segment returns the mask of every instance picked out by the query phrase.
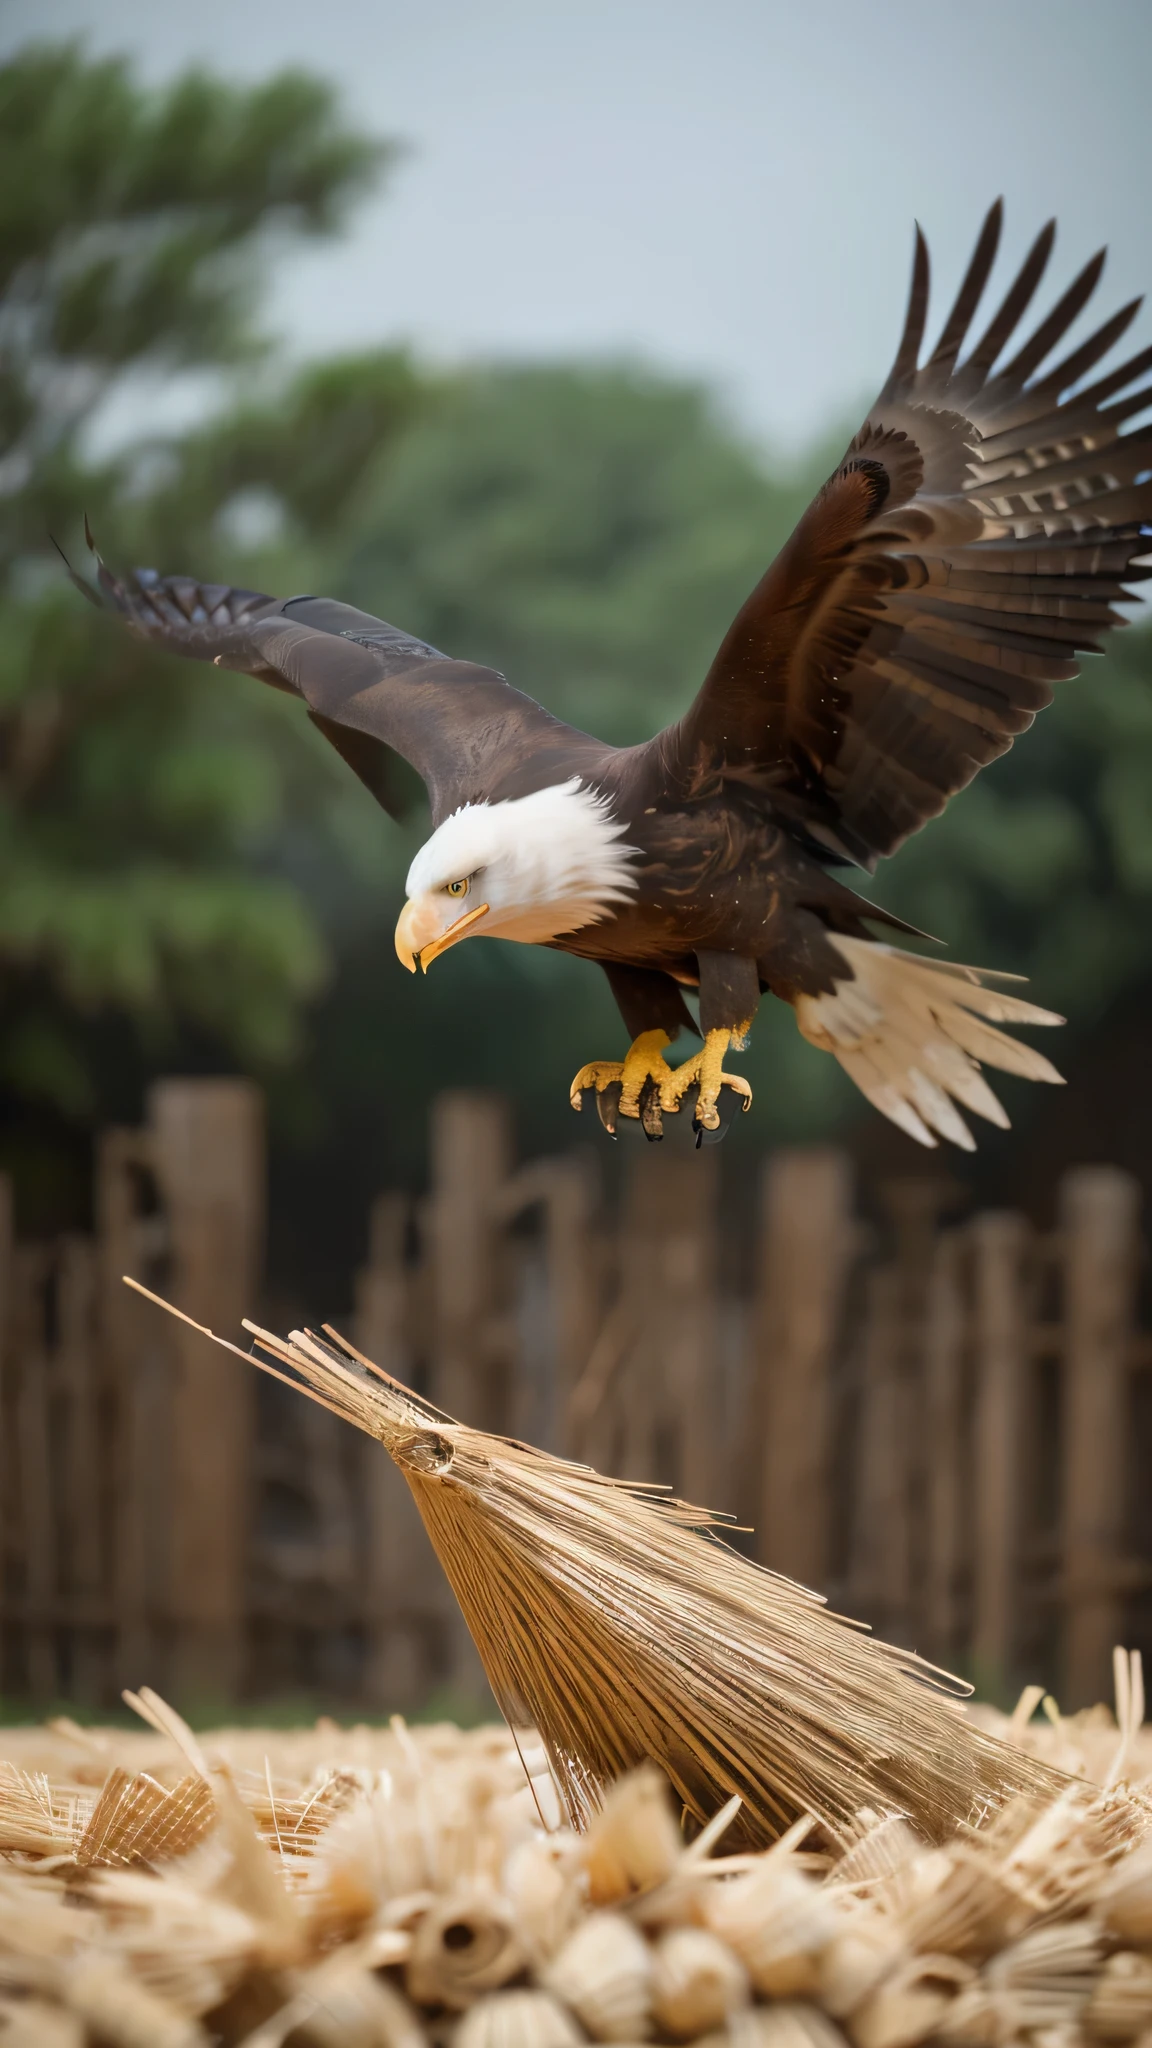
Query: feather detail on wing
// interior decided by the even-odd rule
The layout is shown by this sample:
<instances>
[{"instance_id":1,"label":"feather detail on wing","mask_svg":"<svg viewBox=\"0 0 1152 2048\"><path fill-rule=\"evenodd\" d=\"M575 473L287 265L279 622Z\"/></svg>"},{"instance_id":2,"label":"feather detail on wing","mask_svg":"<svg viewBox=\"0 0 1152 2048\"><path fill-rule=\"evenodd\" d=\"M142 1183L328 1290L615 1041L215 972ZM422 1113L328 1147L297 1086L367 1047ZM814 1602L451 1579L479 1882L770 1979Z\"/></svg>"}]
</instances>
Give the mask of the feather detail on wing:
<instances>
[{"instance_id":1,"label":"feather detail on wing","mask_svg":"<svg viewBox=\"0 0 1152 2048\"><path fill-rule=\"evenodd\" d=\"M953 963L937 962L876 942L829 932L829 942L843 957L847 971L829 994L796 996L794 1005L801 1034L836 1059L873 1105L920 1144L935 1147L937 1134L970 1151L975 1143L955 1103L1005 1129L1010 1121L980 1071L980 1062L1030 1080L1060 1084L1062 1077L1043 1055L995 1027L1006 1024L1052 1026L1064 1019L1005 991L1001 984L1016 979Z\"/></svg>"},{"instance_id":2,"label":"feather detail on wing","mask_svg":"<svg viewBox=\"0 0 1152 2048\"><path fill-rule=\"evenodd\" d=\"M578 775L597 788L611 750L556 718L489 667L455 659L387 622L337 601L309 595L278 599L265 594L137 569L130 581L119 580L102 562L85 521L86 538L96 561L99 597L69 568L72 579L86 596L117 611L136 635L175 654L246 673L303 698L314 723L386 809L398 816L409 806L404 761L425 783L436 825L464 804L519 797Z\"/></svg>"},{"instance_id":3,"label":"feather detail on wing","mask_svg":"<svg viewBox=\"0 0 1152 2048\"><path fill-rule=\"evenodd\" d=\"M1081 382L1129 328L1141 301L1125 305L1051 368L1043 367L1091 296L1103 269L1103 251L1092 258L1011 359L999 361L1036 294L1053 246L1054 227L1044 229L982 335L968 336L992 269L1001 230L1000 203L992 208L936 349L922 361L929 279L928 250L918 230L908 315L893 370L869 418L734 622L688 715L654 743L663 772L687 789L732 779L764 791L781 815L831 854L871 867L916 831L1022 732L1122 615L1116 608L1152 570L1152 425L1131 424L1152 407L1152 349L1145 348L1091 384Z\"/></svg>"}]
</instances>

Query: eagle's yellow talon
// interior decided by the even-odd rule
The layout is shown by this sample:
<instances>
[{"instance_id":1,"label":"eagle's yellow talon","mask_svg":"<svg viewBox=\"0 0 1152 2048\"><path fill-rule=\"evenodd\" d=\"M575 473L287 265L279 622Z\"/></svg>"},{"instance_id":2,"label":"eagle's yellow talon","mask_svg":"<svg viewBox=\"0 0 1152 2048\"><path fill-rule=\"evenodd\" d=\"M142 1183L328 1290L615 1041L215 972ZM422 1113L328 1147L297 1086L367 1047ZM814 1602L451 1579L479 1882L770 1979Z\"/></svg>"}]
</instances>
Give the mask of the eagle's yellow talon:
<instances>
[{"instance_id":1,"label":"eagle's yellow talon","mask_svg":"<svg viewBox=\"0 0 1152 2048\"><path fill-rule=\"evenodd\" d=\"M589 1087L599 1093L614 1082L623 1080L624 1064L618 1061L599 1061L589 1063L580 1069L571 1084L570 1095L571 1106L577 1111L581 1110L583 1090Z\"/></svg>"},{"instance_id":2,"label":"eagle's yellow talon","mask_svg":"<svg viewBox=\"0 0 1152 2048\"><path fill-rule=\"evenodd\" d=\"M751 1087L744 1077L726 1073L722 1061L736 1035L725 1029L708 1032L703 1048L674 1070L668 1070L667 1079L661 1084L661 1108L669 1113L678 1111L685 1094L691 1086L697 1085L699 1090L694 1114L695 1122L704 1129L716 1130L720 1123L718 1101L721 1087L726 1085L744 1098L743 1107L747 1112L752 1100Z\"/></svg>"},{"instance_id":3,"label":"eagle's yellow talon","mask_svg":"<svg viewBox=\"0 0 1152 2048\"><path fill-rule=\"evenodd\" d=\"M667 1033L657 1030L639 1035L623 1062L598 1061L587 1064L576 1075L569 1095L573 1109L581 1109L583 1092L588 1087L600 1093L616 1082L622 1087L616 1115L640 1119L642 1091L650 1081L656 1084L661 1112L675 1114L680 1110L685 1095L692 1086L699 1086L693 1121L703 1129L714 1130L721 1124L718 1103L721 1087L728 1086L743 1098L743 1110L751 1108L752 1089L744 1077L724 1072L723 1059L736 1035L725 1029L709 1032L702 1049L673 1070L663 1057L663 1048L670 1042Z\"/></svg>"},{"instance_id":4,"label":"eagle's yellow talon","mask_svg":"<svg viewBox=\"0 0 1152 2048\"><path fill-rule=\"evenodd\" d=\"M663 1057L663 1048L670 1043L668 1034L661 1029L640 1034L633 1043L623 1062L602 1061L589 1063L579 1071L572 1084L570 1098L572 1108L581 1109L584 1088L593 1088L598 1094L617 1081L622 1085L618 1114L634 1119L640 1117L640 1097L645 1084L651 1079L662 1087L672 1071Z\"/></svg>"}]
</instances>

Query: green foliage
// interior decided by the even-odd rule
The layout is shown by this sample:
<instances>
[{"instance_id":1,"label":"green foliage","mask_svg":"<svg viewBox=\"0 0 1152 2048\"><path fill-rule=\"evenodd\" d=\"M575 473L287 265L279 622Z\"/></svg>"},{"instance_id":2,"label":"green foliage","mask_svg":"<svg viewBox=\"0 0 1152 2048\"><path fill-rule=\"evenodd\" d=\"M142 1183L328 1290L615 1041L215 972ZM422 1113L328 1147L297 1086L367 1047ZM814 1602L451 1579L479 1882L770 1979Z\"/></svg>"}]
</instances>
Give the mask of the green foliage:
<instances>
[{"instance_id":1,"label":"green foliage","mask_svg":"<svg viewBox=\"0 0 1152 2048\"><path fill-rule=\"evenodd\" d=\"M271 234L329 232L388 153L385 147L345 130L329 87L302 73L284 72L255 88L236 87L200 71L189 71L164 92L142 90L124 59L92 61L73 45L28 49L0 69L0 335L5 366L2 416L10 446L27 433L42 450L44 429L70 426L108 379L130 366L202 366L244 353L254 345L249 313Z\"/></svg>"},{"instance_id":2,"label":"green foliage","mask_svg":"<svg viewBox=\"0 0 1152 2048\"><path fill-rule=\"evenodd\" d=\"M239 403L183 445L175 501L184 502L190 493L223 503L217 522L234 554L234 526L244 527L243 498L259 497L271 515L266 531L280 542L305 543L312 551L325 548L337 532L354 526L360 492L367 474L390 455L398 432L433 402L434 388L402 351L376 351L311 365L276 390L273 402Z\"/></svg>"},{"instance_id":3,"label":"green foliage","mask_svg":"<svg viewBox=\"0 0 1152 2048\"><path fill-rule=\"evenodd\" d=\"M349 546L336 572L357 604L387 607L445 649L489 661L564 716L622 744L642 738L684 706L698 686L731 616L785 537L813 482L828 472L821 450L799 475L776 482L718 418L705 392L626 366L501 369L463 378L438 407L418 418L367 482Z\"/></svg>"},{"instance_id":4,"label":"green foliage","mask_svg":"<svg viewBox=\"0 0 1152 2048\"><path fill-rule=\"evenodd\" d=\"M127 450L98 464L87 453L90 423L113 392L147 372L210 368L248 357L262 345L252 318L269 253L295 235L328 233L390 152L344 127L329 87L295 72L243 89L196 71L162 92L142 89L123 60L93 62L74 46L28 50L0 68L0 793L0 1086L19 1102L40 1099L71 1116L108 1114L97 1019L115 1014L129 1027L138 1066L188 1048L189 1035L257 1067L297 1049L302 1002L318 989L327 961L318 919L301 890L278 869L278 850L299 807L304 835L338 785L317 737L260 690L159 657L86 608L65 582L48 530L75 537L80 510L89 510L108 549L137 560L162 546L171 562L205 575L228 551L218 525L252 465L241 433ZM357 430L366 433L405 401L413 375L395 361L345 379L339 366L300 384L297 405L320 442L351 382Z\"/></svg>"},{"instance_id":5,"label":"green foliage","mask_svg":"<svg viewBox=\"0 0 1152 2048\"><path fill-rule=\"evenodd\" d=\"M1037 1000L1063 1011L1078 1026L1091 1025L1124 990L1152 977L1152 656L1152 630L1146 625L1121 631L1103 659L1087 659L1077 681L1058 687L1054 703L1005 758L995 764L877 878L872 891L886 904L946 941L952 956L1027 974Z\"/></svg>"}]
</instances>

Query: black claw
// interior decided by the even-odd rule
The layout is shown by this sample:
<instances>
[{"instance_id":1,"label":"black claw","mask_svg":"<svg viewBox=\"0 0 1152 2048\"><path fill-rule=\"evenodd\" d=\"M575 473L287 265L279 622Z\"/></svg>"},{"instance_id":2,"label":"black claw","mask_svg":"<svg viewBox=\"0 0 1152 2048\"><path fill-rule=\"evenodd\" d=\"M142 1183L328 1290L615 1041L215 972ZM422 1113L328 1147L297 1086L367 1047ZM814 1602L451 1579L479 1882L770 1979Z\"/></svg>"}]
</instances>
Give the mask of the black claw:
<instances>
[{"instance_id":1,"label":"black claw","mask_svg":"<svg viewBox=\"0 0 1152 2048\"><path fill-rule=\"evenodd\" d=\"M618 1113L623 1084L617 1081L609 1083L605 1089L596 1093L596 1106L601 1124L610 1137L616 1139Z\"/></svg>"},{"instance_id":2,"label":"black claw","mask_svg":"<svg viewBox=\"0 0 1152 2048\"><path fill-rule=\"evenodd\" d=\"M687 1114L669 1116L662 1111L657 1084L648 1081L641 1092L638 1116L620 1119L621 1081L613 1081L599 1092L589 1087L581 1091L580 1111L587 1116L595 1115L605 1134L617 1143L623 1137L626 1141L669 1142L673 1147L702 1149L722 1142L735 1116L740 1113L744 1100L731 1087L722 1087L718 1099L719 1125L712 1130L699 1125L695 1114L699 1091L696 1083L687 1089L679 1107Z\"/></svg>"},{"instance_id":3,"label":"black claw","mask_svg":"<svg viewBox=\"0 0 1152 2048\"><path fill-rule=\"evenodd\" d=\"M715 1145L723 1141L733 1120L745 1099L732 1088L722 1085L716 1106L720 1121L716 1128L707 1128L697 1121L695 1107L698 1096L697 1090L693 1100L692 1126L696 1136L696 1149L704 1145Z\"/></svg>"},{"instance_id":4,"label":"black claw","mask_svg":"<svg viewBox=\"0 0 1152 2048\"><path fill-rule=\"evenodd\" d=\"M663 1140L664 1134L662 1110L658 1088L655 1082L649 1079L642 1089L639 1102L640 1120L645 1136L649 1142L659 1142Z\"/></svg>"}]
</instances>

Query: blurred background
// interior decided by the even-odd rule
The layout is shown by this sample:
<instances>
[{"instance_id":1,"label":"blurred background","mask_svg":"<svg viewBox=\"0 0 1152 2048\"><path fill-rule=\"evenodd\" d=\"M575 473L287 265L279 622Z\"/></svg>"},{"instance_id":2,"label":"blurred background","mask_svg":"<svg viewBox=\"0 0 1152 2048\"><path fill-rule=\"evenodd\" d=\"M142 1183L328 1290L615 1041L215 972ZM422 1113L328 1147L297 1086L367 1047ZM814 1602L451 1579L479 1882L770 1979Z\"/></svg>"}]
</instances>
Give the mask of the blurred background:
<instances>
[{"instance_id":1,"label":"blurred background","mask_svg":"<svg viewBox=\"0 0 1152 2048\"><path fill-rule=\"evenodd\" d=\"M903 313L914 216L930 236L941 313L992 197L1008 200L1006 266L1053 211L1062 224L1053 292L1106 240L1105 311L1148 282L1145 94L1152 21L1142 0L1115 0L1092 16L1059 0L951 5L601 4L217 4L179 11L132 0L6 2L0 24L0 1148L25 1261L9 1321L8 1691L77 1691L65 1543L34 1584L29 1445L68 1431L29 1414L60 1365L61 1246L107 1245L109 1202L134 1219L140 1260L179 1259L180 1117L164 1077L191 1077L248 1165L251 1255L213 1301L314 1321L351 1312L357 1273L396 1274L406 1301L388 1326L416 1375L468 1374L410 1336L435 1326L450 1253L427 1223L445 1189L501 1233L488 1312L532 1330L530 1302L583 1286L601 1320L549 1324L568 1389L536 1386L527 1337L473 1365L494 1423L526 1400L543 1436L627 1386L621 1215L643 1235L696 1218L736 1442L779 1339L780 1304L758 1294L797 1158L823 1159L838 1251L813 1280L833 1422L814 1420L822 1537L788 1565L850 1592L854 1483L835 1464L877 1357L920 1389L930 1274L963 1251L959 1298L980 1315L982 1218L1010 1213L1027 1234L1008 1255L1035 1395L1008 1394L1012 1443L1029 1444L1042 1594L1027 1628L1006 1621L982 1652L989 1684L1071 1668L1065 1621L1068 1401L1063 1380L1070 1215L1103 1216L1097 1324L1110 1317L1115 1400L1084 1527L1114 1499L1112 1607L1080 1589L1104 1633L1147 1599L1139 1516L1144 1372L1139 1204L1152 1176L1152 1098L1146 1082L1152 970L1152 634L1137 618L1027 736L869 886L960 958L1029 975L1037 1001L1065 1012L1062 1092L1004 1085L1014 1130L982 1133L975 1157L924 1155L875 1116L782 1012L762 1015L746 1065L757 1103L694 1185L591 1148L601 1252L562 1284L541 1226L498 1193L522 1163L571 1151L570 1073L622 1037L600 974L531 948L463 946L417 982L398 970L390 936L424 817L394 827L289 701L251 682L154 655L82 605L48 536L82 567L85 512L110 563L347 598L457 654L492 663L559 713L620 743L647 736L690 699L733 613L836 458L887 370ZM353 1571L320 1543L314 1449L283 1449L237 1485L274 1555L300 1553L267 1683L236 1651L185 1667L185 1689L363 1688L365 1616L350 1607L341 1650L299 1606ZM952 1517L979 1462L982 1337L955 1339L964 1460ZM92 1426L119 1431L113 1310L96 1304ZM942 1651L972 1666L974 1559L956 1554ZM930 1590L878 1593L888 1562L855 1607L919 1640ZM376 1682L376 1698L464 1681L444 1643ZM909 1555L938 1503L936 1477L896 1474ZM871 1261L900 1277L888 1309L863 1310ZM106 1586L88 1633L108 1646L121 1611ZM151 1131L148 1146L109 1159L114 1130ZM751 1363L738 1322L778 1333ZM642 1454L676 1480L669 1436ZM429 1159L431 1105L444 1096L440 1153ZM277 1410L233 1426L276 1439ZM1000 1546L1001 1580L1015 1583L1024 1553ZM1072 1681L1091 1688L1101 1634ZM757 1507L764 1475L731 1485Z\"/></svg>"}]
</instances>

